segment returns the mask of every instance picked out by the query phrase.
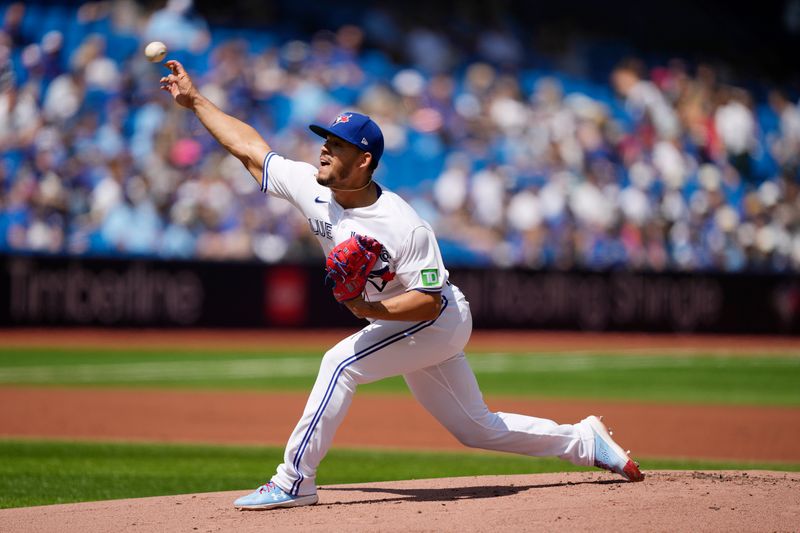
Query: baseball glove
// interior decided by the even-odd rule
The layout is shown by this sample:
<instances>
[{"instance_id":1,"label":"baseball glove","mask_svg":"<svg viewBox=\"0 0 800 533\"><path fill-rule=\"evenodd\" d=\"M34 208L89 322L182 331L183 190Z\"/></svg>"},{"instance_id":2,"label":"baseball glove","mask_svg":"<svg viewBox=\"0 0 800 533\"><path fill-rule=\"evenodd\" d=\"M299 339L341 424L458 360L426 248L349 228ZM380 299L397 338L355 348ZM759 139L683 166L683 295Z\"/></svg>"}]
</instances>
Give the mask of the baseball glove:
<instances>
[{"instance_id":1,"label":"baseball glove","mask_svg":"<svg viewBox=\"0 0 800 533\"><path fill-rule=\"evenodd\" d=\"M334 247L329 254L326 261L326 282L330 281L334 282L333 293L336 300L341 303L355 298L361 295L367 282L369 275L381 252L382 246L378 241L368 236L356 235Z\"/></svg>"}]
</instances>

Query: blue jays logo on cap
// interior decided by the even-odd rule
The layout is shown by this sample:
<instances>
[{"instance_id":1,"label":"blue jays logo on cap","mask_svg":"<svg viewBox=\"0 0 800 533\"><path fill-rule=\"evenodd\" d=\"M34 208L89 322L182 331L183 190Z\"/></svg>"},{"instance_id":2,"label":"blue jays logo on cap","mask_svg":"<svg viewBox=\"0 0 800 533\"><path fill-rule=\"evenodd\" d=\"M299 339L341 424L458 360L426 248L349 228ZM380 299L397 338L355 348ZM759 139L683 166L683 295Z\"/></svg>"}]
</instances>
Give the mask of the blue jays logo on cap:
<instances>
[{"instance_id":1,"label":"blue jays logo on cap","mask_svg":"<svg viewBox=\"0 0 800 533\"><path fill-rule=\"evenodd\" d=\"M355 112L342 112L327 127L317 124L310 124L309 129L316 134L324 138L333 135L338 137L364 151L372 154L373 159L376 163L382 155L384 148L384 141L382 133L379 127L369 116Z\"/></svg>"},{"instance_id":2,"label":"blue jays logo on cap","mask_svg":"<svg viewBox=\"0 0 800 533\"><path fill-rule=\"evenodd\" d=\"M333 127L341 123L348 123L352 115L350 114L341 114L331 123L331 127Z\"/></svg>"}]
</instances>

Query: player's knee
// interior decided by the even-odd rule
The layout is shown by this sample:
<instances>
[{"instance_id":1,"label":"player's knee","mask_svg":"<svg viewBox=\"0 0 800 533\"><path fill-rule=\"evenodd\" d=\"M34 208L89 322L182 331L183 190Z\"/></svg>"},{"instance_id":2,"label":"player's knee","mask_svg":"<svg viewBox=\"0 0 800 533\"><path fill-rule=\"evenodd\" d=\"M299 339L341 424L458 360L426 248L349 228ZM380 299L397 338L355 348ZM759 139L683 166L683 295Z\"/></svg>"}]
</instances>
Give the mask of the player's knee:
<instances>
[{"instance_id":1,"label":"player's knee","mask_svg":"<svg viewBox=\"0 0 800 533\"><path fill-rule=\"evenodd\" d=\"M354 387L364 382L363 376L356 369L353 364L348 364L348 360L352 355L352 353L346 353L333 348L323 355L320 369L320 373L330 376L334 376L340 382L349 384Z\"/></svg>"},{"instance_id":2,"label":"player's knee","mask_svg":"<svg viewBox=\"0 0 800 533\"><path fill-rule=\"evenodd\" d=\"M473 448L485 448L487 447L492 436L486 428L474 426L466 429L461 429L457 431L453 431L453 434L459 442L465 446Z\"/></svg>"},{"instance_id":3,"label":"player's knee","mask_svg":"<svg viewBox=\"0 0 800 533\"><path fill-rule=\"evenodd\" d=\"M479 433L471 432L455 433L454 435L457 439L462 445L473 448L484 448L486 445L486 441L485 436Z\"/></svg>"},{"instance_id":4,"label":"player's knee","mask_svg":"<svg viewBox=\"0 0 800 533\"><path fill-rule=\"evenodd\" d=\"M334 347L326 352L323 357L321 363L321 370L330 373L336 372L343 364L346 358L346 355Z\"/></svg>"},{"instance_id":5,"label":"player's knee","mask_svg":"<svg viewBox=\"0 0 800 533\"><path fill-rule=\"evenodd\" d=\"M463 425L455 429L451 429L451 431L458 441L467 447L478 448L491 448L491 443L497 434L493 427L493 414L487 411L484 416L471 419L469 423Z\"/></svg>"}]
</instances>

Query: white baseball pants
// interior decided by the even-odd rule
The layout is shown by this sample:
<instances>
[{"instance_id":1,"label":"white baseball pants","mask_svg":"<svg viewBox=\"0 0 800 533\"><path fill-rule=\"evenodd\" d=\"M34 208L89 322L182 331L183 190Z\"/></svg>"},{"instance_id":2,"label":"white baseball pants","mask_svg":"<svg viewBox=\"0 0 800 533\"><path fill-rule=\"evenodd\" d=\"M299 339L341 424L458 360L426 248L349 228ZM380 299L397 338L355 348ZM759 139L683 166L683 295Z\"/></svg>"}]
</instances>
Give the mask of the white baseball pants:
<instances>
[{"instance_id":1,"label":"white baseball pants","mask_svg":"<svg viewBox=\"0 0 800 533\"><path fill-rule=\"evenodd\" d=\"M443 292L443 310L437 320L417 323L390 321L376 321L338 343L324 355L317 379L300 420L290 437L282 463L271 481L291 495L309 495L316 492L315 477L318 466L327 452L337 429L345 416L357 386L392 376L403 375L415 398L462 443L471 447L536 456L556 456L578 465L593 465L593 432L584 423L560 425L550 420L521 415L489 412L463 351L471 333L472 321L468 303L457 287L448 284Z\"/></svg>"}]
</instances>

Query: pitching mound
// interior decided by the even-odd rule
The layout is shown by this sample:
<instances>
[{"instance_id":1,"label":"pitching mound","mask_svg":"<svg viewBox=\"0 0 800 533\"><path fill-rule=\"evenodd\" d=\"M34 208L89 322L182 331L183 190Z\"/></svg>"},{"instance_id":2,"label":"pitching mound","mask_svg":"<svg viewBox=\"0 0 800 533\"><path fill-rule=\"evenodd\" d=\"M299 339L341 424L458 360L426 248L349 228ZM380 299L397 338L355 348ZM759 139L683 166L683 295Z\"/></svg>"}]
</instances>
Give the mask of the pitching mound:
<instances>
[{"instance_id":1,"label":"pitching mound","mask_svg":"<svg viewBox=\"0 0 800 533\"><path fill-rule=\"evenodd\" d=\"M235 511L230 503L247 490L0 510L2 530L19 532L38 531L84 532L159 531L241 532L284 531L459 531L530 531L575 530L616 531L620 529L682 531L714 530L769 531L793 529L800 514L800 473L752 472L648 472L644 483L627 483L601 472L417 480L320 487L320 504L311 507L265 511Z\"/></svg>"}]
</instances>

